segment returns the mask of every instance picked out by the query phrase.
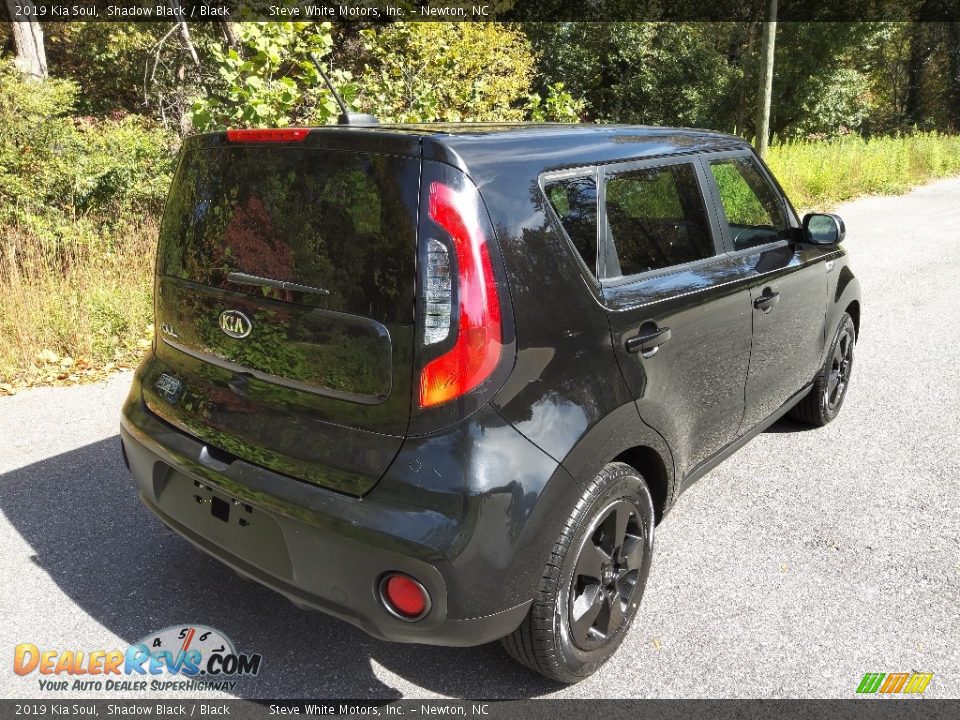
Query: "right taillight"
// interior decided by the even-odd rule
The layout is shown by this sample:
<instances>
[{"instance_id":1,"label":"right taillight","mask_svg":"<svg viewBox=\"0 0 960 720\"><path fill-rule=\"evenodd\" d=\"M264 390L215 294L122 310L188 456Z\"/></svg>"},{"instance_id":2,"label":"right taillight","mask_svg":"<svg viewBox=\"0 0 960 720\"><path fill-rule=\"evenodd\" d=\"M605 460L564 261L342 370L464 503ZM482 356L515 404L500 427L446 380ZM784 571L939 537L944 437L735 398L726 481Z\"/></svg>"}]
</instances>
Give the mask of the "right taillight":
<instances>
[{"instance_id":1,"label":"right taillight","mask_svg":"<svg viewBox=\"0 0 960 720\"><path fill-rule=\"evenodd\" d=\"M456 339L448 351L426 363L421 372L419 394L421 407L435 406L457 398L477 387L494 371L501 356L503 341L500 302L487 241L480 221L478 199L475 193L456 190L435 180L429 186L429 218L448 234L454 249L456 272L452 275L446 245L435 238L428 239L424 294L425 304L424 343L439 343L449 335L454 317L452 302L454 281L456 286Z\"/></svg>"}]
</instances>

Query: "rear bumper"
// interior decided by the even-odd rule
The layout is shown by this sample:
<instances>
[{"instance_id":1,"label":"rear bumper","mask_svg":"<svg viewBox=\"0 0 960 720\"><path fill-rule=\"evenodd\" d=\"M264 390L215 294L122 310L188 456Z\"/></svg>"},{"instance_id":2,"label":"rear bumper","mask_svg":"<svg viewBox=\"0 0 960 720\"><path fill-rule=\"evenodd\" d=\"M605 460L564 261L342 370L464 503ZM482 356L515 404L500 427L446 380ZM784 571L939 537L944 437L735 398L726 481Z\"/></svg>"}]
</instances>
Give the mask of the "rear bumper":
<instances>
[{"instance_id":1,"label":"rear bumper","mask_svg":"<svg viewBox=\"0 0 960 720\"><path fill-rule=\"evenodd\" d=\"M143 503L174 531L240 573L276 590L298 605L318 609L355 625L377 638L394 641L456 646L480 645L508 634L522 622L567 508L559 498L576 487L563 470L498 417L492 409L485 411L486 434L508 433L513 445L496 451L525 466L520 482L506 478L489 489L442 473L450 486L426 489L418 470L431 457L436 478L441 476L444 447L462 448L462 433L477 434L475 426L449 432L443 437L409 441L376 489L361 499L339 494L236 459L228 463L211 455L203 443L157 418L143 405L136 380L121 419L121 434L125 455ZM381 605L376 590L380 577L387 571L401 571L418 579L431 595L432 608L424 619L408 623L389 614ZM473 453L490 472L482 446Z\"/></svg>"}]
</instances>

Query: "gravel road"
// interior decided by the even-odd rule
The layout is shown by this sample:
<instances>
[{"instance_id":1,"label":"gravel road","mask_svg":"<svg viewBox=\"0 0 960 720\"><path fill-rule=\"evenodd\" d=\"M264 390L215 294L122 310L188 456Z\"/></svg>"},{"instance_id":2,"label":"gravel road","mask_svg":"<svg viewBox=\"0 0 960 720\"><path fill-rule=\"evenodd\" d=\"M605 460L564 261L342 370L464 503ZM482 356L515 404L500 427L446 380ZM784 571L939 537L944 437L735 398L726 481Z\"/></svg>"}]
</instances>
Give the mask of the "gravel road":
<instances>
[{"instance_id":1,"label":"gravel road","mask_svg":"<svg viewBox=\"0 0 960 720\"><path fill-rule=\"evenodd\" d=\"M933 671L926 696L960 698L960 310L960 179L950 179L896 198L867 197L840 208L849 232L847 244L864 295L862 331L852 384L841 416L826 429L808 430L782 420L696 484L658 531L653 569L640 615L618 655L596 676L574 687L560 688L508 662L496 644L467 650L385 644L323 614L301 611L267 589L245 582L168 531L139 505L120 459L117 414L131 377L123 373L102 384L60 389L37 389L0 399L0 535L1 686L6 697L43 697L35 679L15 676L10 661L17 642L62 649L118 649L170 624L201 623L223 630L244 651L263 654L264 670L234 691L241 697L803 697L851 697L864 672Z\"/></svg>"}]
</instances>

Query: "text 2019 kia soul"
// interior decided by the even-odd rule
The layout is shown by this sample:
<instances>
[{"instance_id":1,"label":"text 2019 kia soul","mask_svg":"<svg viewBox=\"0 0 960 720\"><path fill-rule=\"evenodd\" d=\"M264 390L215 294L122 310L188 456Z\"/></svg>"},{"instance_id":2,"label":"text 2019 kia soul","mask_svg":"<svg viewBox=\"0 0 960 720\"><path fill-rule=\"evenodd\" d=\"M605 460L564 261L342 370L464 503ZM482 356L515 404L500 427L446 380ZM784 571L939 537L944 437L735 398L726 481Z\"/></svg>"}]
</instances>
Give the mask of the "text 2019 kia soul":
<instances>
[{"instance_id":1,"label":"text 2019 kia soul","mask_svg":"<svg viewBox=\"0 0 960 720\"><path fill-rule=\"evenodd\" d=\"M617 126L431 125L231 131L186 140L163 219L157 260L154 347L138 371L121 419L124 453L143 500L167 525L213 556L302 605L320 609L387 640L468 646L500 639L513 657L553 679L572 683L590 674L616 650L639 606L649 571L655 526L686 487L783 414L820 426L836 416L848 388L860 318L860 292L841 246L843 223L833 215L798 217L767 170L742 139L704 131Z\"/></svg>"}]
</instances>

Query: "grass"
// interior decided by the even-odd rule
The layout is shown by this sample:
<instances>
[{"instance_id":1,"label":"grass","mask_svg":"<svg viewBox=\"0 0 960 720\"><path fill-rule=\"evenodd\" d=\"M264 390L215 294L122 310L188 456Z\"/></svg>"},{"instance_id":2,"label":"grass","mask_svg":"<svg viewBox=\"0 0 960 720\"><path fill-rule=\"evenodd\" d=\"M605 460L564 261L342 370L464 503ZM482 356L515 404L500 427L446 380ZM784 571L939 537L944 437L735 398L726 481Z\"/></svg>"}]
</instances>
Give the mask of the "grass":
<instances>
[{"instance_id":1,"label":"grass","mask_svg":"<svg viewBox=\"0 0 960 720\"><path fill-rule=\"evenodd\" d=\"M82 244L68 251L53 251L42 240L18 227L0 228L0 373L0 395L26 385L76 382L100 377L114 368L133 365L149 345L152 332L152 279L156 224L151 220L125 226L111 243L101 242L96 245L115 246L114 250Z\"/></svg>"},{"instance_id":2,"label":"grass","mask_svg":"<svg viewBox=\"0 0 960 720\"><path fill-rule=\"evenodd\" d=\"M877 137L866 140L854 135L831 140L798 141L773 145L766 160L796 208L807 210L826 210L842 202L867 194L895 195L904 193L912 187L939 178L960 173L960 136L950 136L933 132L897 137Z\"/></svg>"},{"instance_id":3,"label":"grass","mask_svg":"<svg viewBox=\"0 0 960 720\"><path fill-rule=\"evenodd\" d=\"M20 387L36 384L77 382L100 377L114 368L133 365L149 345L153 329L151 299L157 220L150 217L109 230L91 241L69 243L69 252L49 237L22 227L0 227L0 394L15 392ZM960 172L960 136L927 133L908 136L863 139L854 135L832 140L790 142L771 146L768 162L796 207L805 210L826 210L841 202L866 194L900 194L919 184ZM64 214L58 237L78 237L78 221Z\"/></svg>"}]
</instances>

